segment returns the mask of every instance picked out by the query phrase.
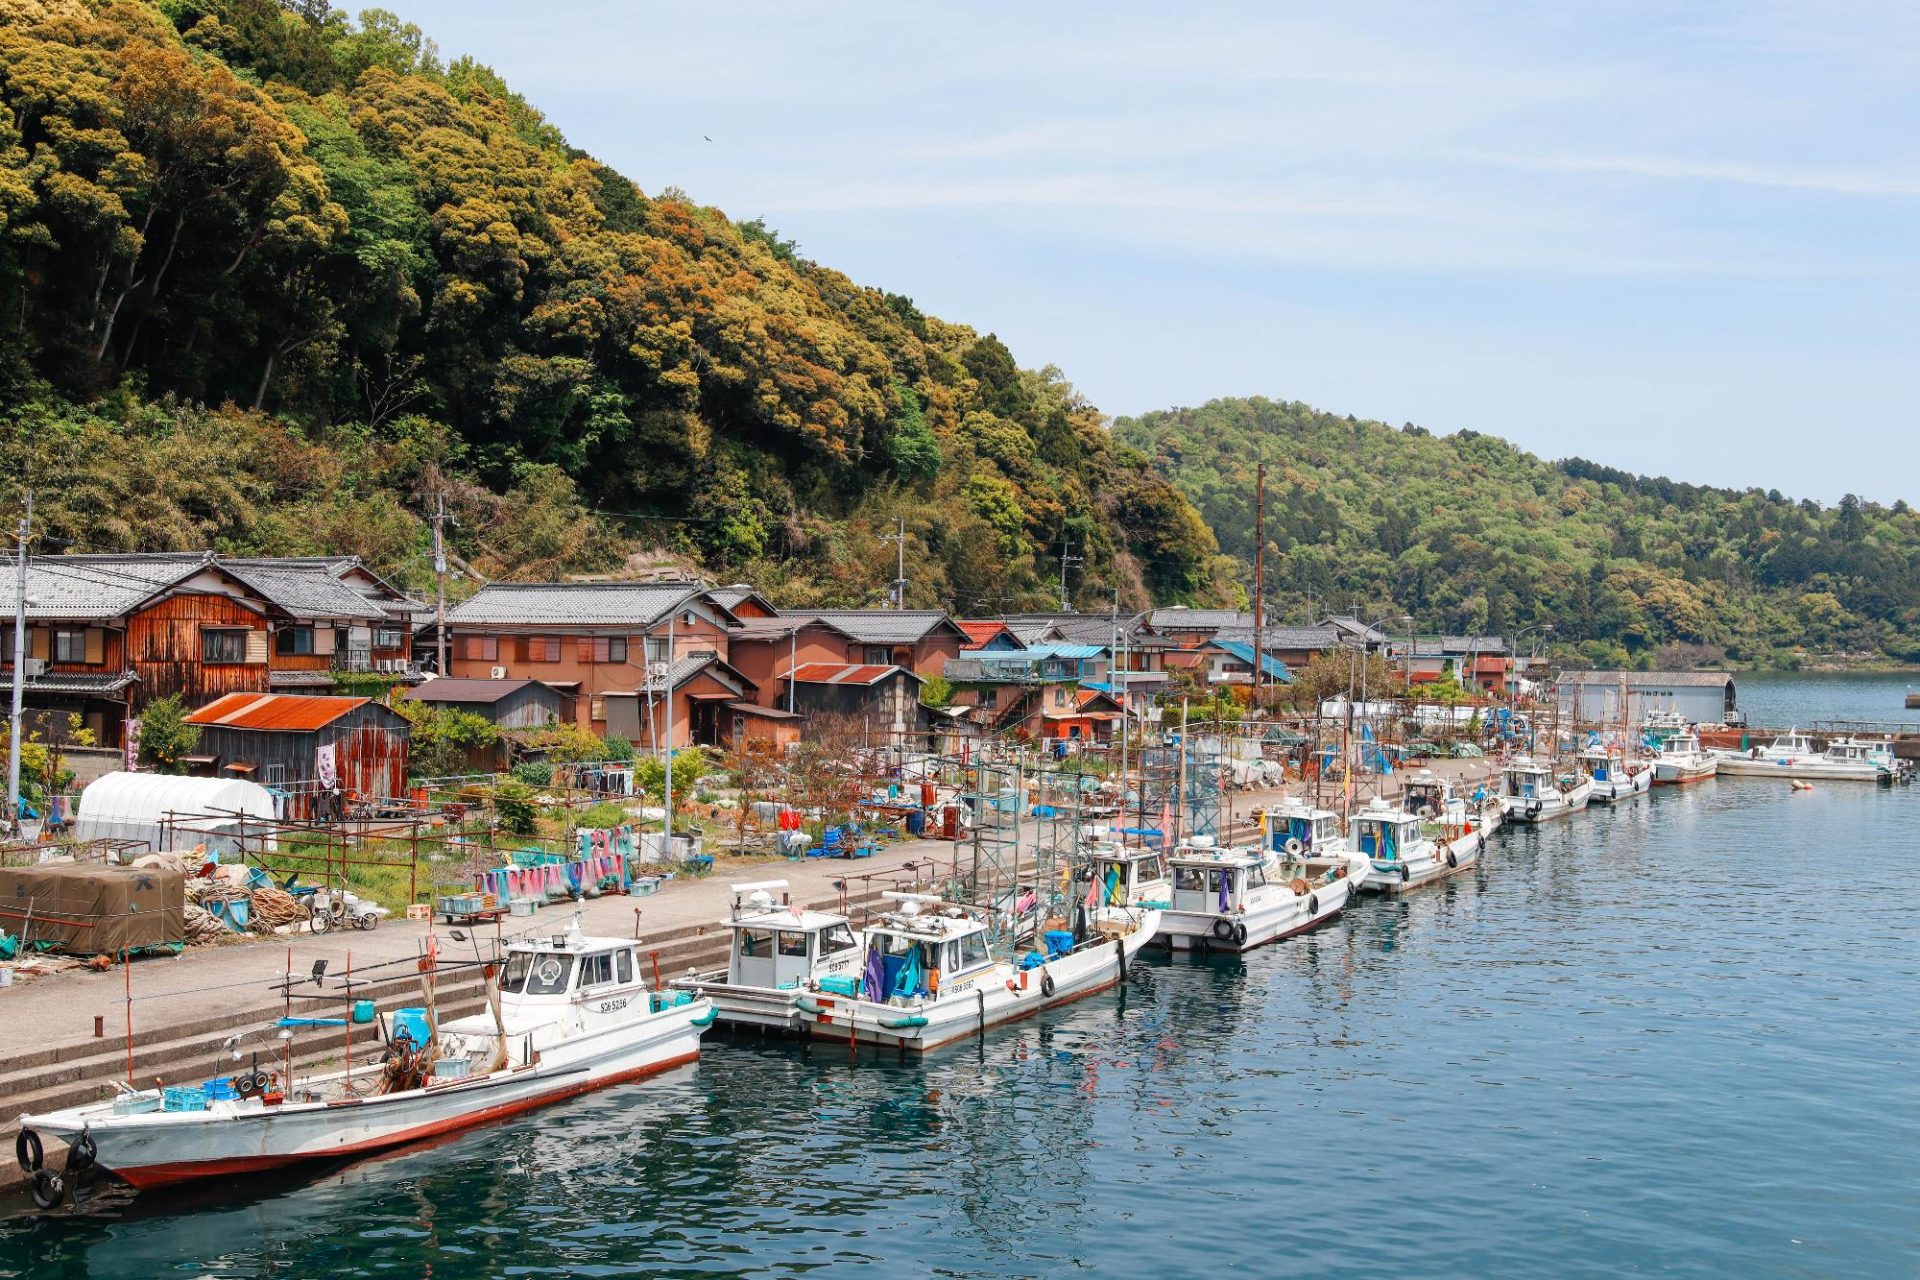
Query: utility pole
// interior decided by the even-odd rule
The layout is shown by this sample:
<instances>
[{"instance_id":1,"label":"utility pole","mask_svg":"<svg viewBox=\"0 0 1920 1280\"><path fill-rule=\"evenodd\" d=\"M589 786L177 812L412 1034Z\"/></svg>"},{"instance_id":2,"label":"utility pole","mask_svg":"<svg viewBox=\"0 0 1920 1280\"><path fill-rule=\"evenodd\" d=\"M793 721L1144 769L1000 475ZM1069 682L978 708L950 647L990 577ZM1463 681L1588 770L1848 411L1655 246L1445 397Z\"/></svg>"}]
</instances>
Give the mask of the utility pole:
<instances>
[{"instance_id":1,"label":"utility pole","mask_svg":"<svg viewBox=\"0 0 1920 1280\"><path fill-rule=\"evenodd\" d=\"M1256 541L1255 584L1253 607L1254 649L1253 678L1253 705L1257 708L1262 705L1261 695L1264 664L1263 643L1264 556L1264 486L1265 464L1263 459L1257 463L1256 478L1255 530Z\"/></svg>"},{"instance_id":2,"label":"utility pole","mask_svg":"<svg viewBox=\"0 0 1920 1280\"><path fill-rule=\"evenodd\" d=\"M1079 563L1084 561L1084 556L1070 554L1071 542L1063 536L1059 588L1061 613L1072 612L1067 583L1068 567L1070 563Z\"/></svg>"},{"instance_id":3,"label":"utility pole","mask_svg":"<svg viewBox=\"0 0 1920 1280\"><path fill-rule=\"evenodd\" d=\"M664 814L663 859L671 859L673 848L671 842L673 835L673 785L672 770L674 762L673 725L673 694L672 673L675 655L675 625L677 621L677 605L676 612L669 615L668 644L662 682L665 689L666 749L664 777Z\"/></svg>"},{"instance_id":4,"label":"utility pole","mask_svg":"<svg viewBox=\"0 0 1920 1280\"><path fill-rule=\"evenodd\" d=\"M13 673L11 695L10 749L8 772L8 830L11 835L19 836L21 753L26 644L26 610L28 575L28 545L31 527L32 495L30 490L26 495L25 508L18 527L16 602L13 625Z\"/></svg>"},{"instance_id":5,"label":"utility pole","mask_svg":"<svg viewBox=\"0 0 1920 1280\"><path fill-rule=\"evenodd\" d=\"M905 605L904 601L906 585L904 570L904 519L896 516L896 532L892 535L883 535L880 541L896 543L897 555L896 575L890 592L895 610L904 610Z\"/></svg>"},{"instance_id":6,"label":"utility pole","mask_svg":"<svg viewBox=\"0 0 1920 1280\"><path fill-rule=\"evenodd\" d=\"M451 674L448 664L445 589L447 562L444 539L444 526L446 519L444 493L437 493L435 512L433 518L433 557L436 582L436 628L437 672L442 678Z\"/></svg>"}]
</instances>

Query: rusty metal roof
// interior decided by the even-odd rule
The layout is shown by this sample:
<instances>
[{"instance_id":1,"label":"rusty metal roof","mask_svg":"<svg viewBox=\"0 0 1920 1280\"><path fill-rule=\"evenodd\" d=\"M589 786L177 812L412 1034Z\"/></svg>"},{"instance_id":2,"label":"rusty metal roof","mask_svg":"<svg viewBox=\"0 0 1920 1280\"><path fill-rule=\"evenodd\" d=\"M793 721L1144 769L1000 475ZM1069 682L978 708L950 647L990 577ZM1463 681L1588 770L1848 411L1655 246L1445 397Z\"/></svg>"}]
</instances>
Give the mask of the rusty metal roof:
<instances>
[{"instance_id":1,"label":"rusty metal roof","mask_svg":"<svg viewBox=\"0 0 1920 1280\"><path fill-rule=\"evenodd\" d=\"M802 664L791 672L790 678L801 683L847 685L874 685L896 672L903 672L904 668L892 665L815 663ZM904 672L912 677L912 672Z\"/></svg>"},{"instance_id":2,"label":"rusty metal roof","mask_svg":"<svg viewBox=\"0 0 1920 1280\"><path fill-rule=\"evenodd\" d=\"M233 693L224 696L185 717L188 724L273 731L302 732L323 728L369 702L365 697L323 696L253 693Z\"/></svg>"}]
</instances>

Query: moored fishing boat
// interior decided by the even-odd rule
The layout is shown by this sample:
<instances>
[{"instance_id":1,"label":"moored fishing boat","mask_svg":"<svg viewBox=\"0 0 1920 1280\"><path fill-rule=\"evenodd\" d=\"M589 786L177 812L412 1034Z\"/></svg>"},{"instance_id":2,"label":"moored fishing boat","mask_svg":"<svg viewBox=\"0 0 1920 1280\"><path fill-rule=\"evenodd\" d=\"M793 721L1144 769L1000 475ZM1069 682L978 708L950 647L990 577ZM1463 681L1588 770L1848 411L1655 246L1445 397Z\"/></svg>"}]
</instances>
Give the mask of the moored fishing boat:
<instances>
[{"instance_id":1,"label":"moored fishing boat","mask_svg":"<svg viewBox=\"0 0 1920 1280\"><path fill-rule=\"evenodd\" d=\"M572 930L548 939L510 941L502 974L486 966L490 1012L436 1025L429 1005L395 1012L377 1063L288 1079L257 1064L229 1079L210 1082L221 1097L199 1088L138 1089L115 1082L118 1098L21 1119L22 1164L50 1138L68 1144L67 1177L100 1168L142 1189L376 1152L498 1119L620 1082L638 1079L697 1059L701 1032L715 1018L711 1002L687 994L648 988L634 940L582 935L576 919ZM36 1200L58 1189L59 1178L43 1168L34 1174Z\"/></svg>"},{"instance_id":2,"label":"moored fishing boat","mask_svg":"<svg viewBox=\"0 0 1920 1280\"><path fill-rule=\"evenodd\" d=\"M1124 979L1129 962L1155 935L1168 890L1163 853L1138 846L1102 845L1068 880L1069 915L1044 921L1029 941L1005 936L1001 912L948 902L928 894L887 893L899 906L864 926L861 973L852 995L814 985L799 999L807 1036L893 1047L905 1052L925 1052L984 1033L991 1028L1106 989Z\"/></svg>"},{"instance_id":3,"label":"moored fishing boat","mask_svg":"<svg viewBox=\"0 0 1920 1280\"><path fill-rule=\"evenodd\" d=\"M1161 913L1158 940L1174 950L1246 950L1314 929L1339 915L1366 879L1371 864L1361 855L1334 846L1315 859L1252 847L1221 848L1201 838L1178 846L1168 858L1172 879L1170 906Z\"/></svg>"},{"instance_id":4,"label":"moored fishing boat","mask_svg":"<svg viewBox=\"0 0 1920 1280\"><path fill-rule=\"evenodd\" d=\"M1585 809L1593 793L1593 780L1580 772L1556 775L1548 763L1521 756L1511 761L1501 769L1500 801L1505 819L1515 822L1534 824L1560 819Z\"/></svg>"},{"instance_id":5,"label":"moored fishing boat","mask_svg":"<svg viewBox=\"0 0 1920 1280\"><path fill-rule=\"evenodd\" d=\"M1689 785L1714 777L1718 771L1719 760L1701 748L1696 734L1690 728L1671 732L1661 741L1658 753L1653 757L1654 785Z\"/></svg>"},{"instance_id":6,"label":"moored fishing boat","mask_svg":"<svg viewBox=\"0 0 1920 1280\"><path fill-rule=\"evenodd\" d=\"M1614 804L1650 793L1653 780L1653 766L1648 760L1628 758L1620 749L1596 743L1582 750L1577 757L1579 764L1591 781L1590 803Z\"/></svg>"},{"instance_id":7,"label":"moored fishing boat","mask_svg":"<svg viewBox=\"0 0 1920 1280\"><path fill-rule=\"evenodd\" d=\"M1825 780L1893 782L1903 771L1888 741L1840 737L1831 740L1824 751L1816 749L1812 736L1792 728L1763 747L1751 747L1747 751L1723 750L1714 752L1718 762L1718 772L1726 776L1783 778L1791 780Z\"/></svg>"},{"instance_id":8,"label":"moored fishing boat","mask_svg":"<svg viewBox=\"0 0 1920 1280\"><path fill-rule=\"evenodd\" d=\"M1396 810L1378 796L1353 817L1348 845L1369 861L1370 869L1360 888L1365 892L1392 894L1413 890L1466 871L1476 864L1484 844L1485 828L1465 817L1456 825L1444 822L1429 822L1420 816Z\"/></svg>"},{"instance_id":9,"label":"moored fishing boat","mask_svg":"<svg viewBox=\"0 0 1920 1280\"><path fill-rule=\"evenodd\" d=\"M675 989L693 992L712 1000L720 1023L792 1032L801 1029L809 1018L801 1003L813 989L853 995L861 969L860 938L844 915L799 909L773 900L772 891L786 889L787 881L777 880L729 886L735 895L729 917L719 923L730 935L726 969L678 979L671 984Z\"/></svg>"}]
</instances>

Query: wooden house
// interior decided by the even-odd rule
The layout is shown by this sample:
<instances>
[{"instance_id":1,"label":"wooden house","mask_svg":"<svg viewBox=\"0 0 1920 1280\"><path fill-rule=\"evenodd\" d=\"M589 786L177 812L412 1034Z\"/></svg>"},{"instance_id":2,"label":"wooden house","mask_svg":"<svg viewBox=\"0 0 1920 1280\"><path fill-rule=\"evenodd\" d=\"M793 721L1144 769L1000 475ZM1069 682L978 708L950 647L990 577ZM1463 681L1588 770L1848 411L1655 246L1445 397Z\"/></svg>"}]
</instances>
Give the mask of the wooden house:
<instances>
[{"instance_id":1,"label":"wooden house","mask_svg":"<svg viewBox=\"0 0 1920 1280\"><path fill-rule=\"evenodd\" d=\"M247 692L227 694L186 717L201 733L194 761L197 772L254 780L283 798L283 816L293 820L329 816L327 797L337 792L342 801L393 801L405 795L410 726L404 717L370 698Z\"/></svg>"}]
</instances>

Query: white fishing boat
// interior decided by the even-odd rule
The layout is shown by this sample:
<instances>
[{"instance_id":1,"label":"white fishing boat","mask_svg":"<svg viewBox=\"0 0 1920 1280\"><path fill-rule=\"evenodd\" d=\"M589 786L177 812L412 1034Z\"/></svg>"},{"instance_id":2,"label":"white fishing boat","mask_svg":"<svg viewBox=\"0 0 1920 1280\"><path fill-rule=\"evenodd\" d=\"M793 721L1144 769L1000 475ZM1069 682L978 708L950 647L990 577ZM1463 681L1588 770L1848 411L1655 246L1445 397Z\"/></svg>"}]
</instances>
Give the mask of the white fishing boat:
<instances>
[{"instance_id":1,"label":"white fishing boat","mask_svg":"<svg viewBox=\"0 0 1920 1280\"><path fill-rule=\"evenodd\" d=\"M1723 749L1715 752L1719 773L1730 776L1783 778L1791 780L1819 780L1892 782L1901 774L1901 763L1893 755L1890 741L1868 741L1842 737L1831 740L1824 751L1816 750L1812 736L1792 728L1763 747L1755 746L1746 751Z\"/></svg>"},{"instance_id":2,"label":"white fishing boat","mask_svg":"<svg viewBox=\"0 0 1920 1280\"><path fill-rule=\"evenodd\" d=\"M1502 768L1499 798L1505 818L1514 822L1534 824L1560 819L1585 809L1593 794L1593 781L1583 773L1555 774L1549 764L1526 757L1518 757Z\"/></svg>"},{"instance_id":3,"label":"white fishing boat","mask_svg":"<svg viewBox=\"0 0 1920 1280\"><path fill-rule=\"evenodd\" d=\"M1158 940L1173 950L1212 950L1243 951L1311 930L1339 915L1364 883L1370 867L1367 858L1334 845L1315 858L1281 852L1276 859L1259 847L1219 847L1202 837L1178 846L1168 859L1172 878L1170 907L1161 913Z\"/></svg>"},{"instance_id":4,"label":"white fishing boat","mask_svg":"<svg viewBox=\"0 0 1920 1280\"><path fill-rule=\"evenodd\" d=\"M142 1189L212 1177L242 1175L304 1162L367 1154L456 1131L625 1081L635 1080L697 1059L701 1031L715 1019L712 1003L687 993L648 989L635 940L582 935L576 918L572 930L546 939L510 941L502 974L487 965L490 1012L435 1025L430 1006L399 1010L381 1024L383 1051L372 1063L290 1080L259 1065L205 1088L136 1089L116 1082L117 1098L21 1119L23 1165L51 1139L68 1144L67 1177L101 1168ZM58 1198L59 1176L42 1167L34 1174L36 1199Z\"/></svg>"},{"instance_id":5,"label":"white fishing boat","mask_svg":"<svg viewBox=\"0 0 1920 1280\"><path fill-rule=\"evenodd\" d=\"M1349 843L1356 852L1369 860L1370 870L1361 887L1363 891L1390 894L1413 890L1468 870L1476 864L1485 840L1485 827L1463 818L1458 825L1430 821L1395 809L1378 796L1353 817Z\"/></svg>"},{"instance_id":6,"label":"white fishing boat","mask_svg":"<svg viewBox=\"0 0 1920 1280\"><path fill-rule=\"evenodd\" d=\"M1714 777L1718 771L1719 759L1701 748L1697 734L1690 728L1670 732L1660 744L1659 751L1653 758L1654 785L1689 785Z\"/></svg>"},{"instance_id":7,"label":"white fishing boat","mask_svg":"<svg viewBox=\"0 0 1920 1280\"><path fill-rule=\"evenodd\" d=\"M1451 815L1464 816L1468 804L1450 781L1423 768L1408 777L1404 783L1400 803L1401 810L1434 822Z\"/></svg>"},{"instance_id":8,"label":"white fishing boat","mask_svg":"<svg viewBox=\"0 0 1920 1280\"><path fill-rule=\"evenodd\" d=\"M774 899L772 893L787 888L785 879L728 886L735 895L729 917L719 923L730 936L727 968L674 980L672 986L712 1000L720 1023L792 1032L802 1029L810 1017L800 1006L811 990L855 994L863 958L859 935L843 915L799 909Z\"/></svg>"},{"instance_id":9,"label":"white fishing boat","mask_svg":"<svg viewBox=\"0 0 1920 1280\"><path fill-rule=\"evenodd\" d=\"M1258 815L1264 829L1269 853L1312 858L1342 848L1344 844L1340 817L1334 811L1318 807L1283 794L1275 804Z\"/></svg>"},{"instance_id":10,"label":"white fishing boat","mask_svg":"<svg viewBox=\"0 0 1920 1280\"><path fill-rule=\"evenodd\" d=\"M1590 803L1613 804L1651 793L1654 766L1647 760L1629 758L1619 749L1596 743L1582 750L1578 756L1578 763L1591 781Z\"/></svg>"},{"instance_id":11,"label":"white fishing boat","mask_svg":"<svg viewBox=\"0 0 1920 1280\"><path fill-rule=\"evenodd\" d=\"M1044 921L1027 943L996 936L1002 917L996 912L950 903L930 895L891 892L884 896L900 905L864 927L861 974L854 995L813 984L800 999L807 1036L925 1052L984 1033L988 1029L1105 990L1122 980L1133 957L1155 936L1168 890L1163 853L1139 847L1103 845L1068 881L1069 916Z\"/></svg>"}]
</instances>

